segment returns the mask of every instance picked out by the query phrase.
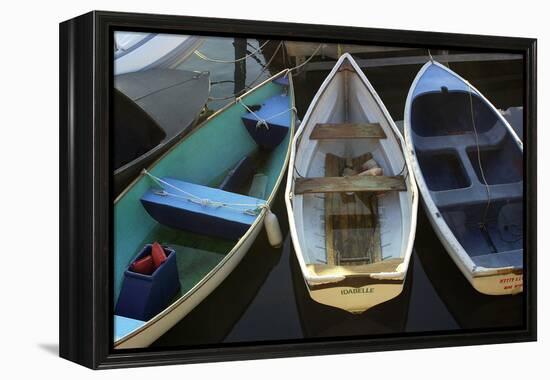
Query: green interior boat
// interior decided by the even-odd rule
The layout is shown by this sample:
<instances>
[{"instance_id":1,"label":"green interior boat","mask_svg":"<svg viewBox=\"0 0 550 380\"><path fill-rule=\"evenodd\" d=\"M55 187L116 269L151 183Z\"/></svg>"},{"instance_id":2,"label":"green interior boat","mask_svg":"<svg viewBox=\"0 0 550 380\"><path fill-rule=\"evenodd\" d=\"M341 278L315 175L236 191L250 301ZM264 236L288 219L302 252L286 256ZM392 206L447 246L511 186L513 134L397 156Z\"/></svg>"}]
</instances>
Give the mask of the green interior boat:
<instances>
[{"instance_id":1,"label":"green interior boat","mask_svg":"<svg viewBox=\"0 0 550 380\"><path fill-rule=\"evenodd\" d=\"M252 176L234 192L264 200L269 205L281 181L288 159L289 146L294 128L294 97L292 84L282 85L274 81L289 75L287 71L283 71L258 86L216 113L186 136L147 170L152 176L164 178L168 177L213 188L217 188L243 157L248 156L254 161L255 170ZM155 241L175 249L180 285L180 291L174 302L187 293L221 263L225 256L233 253L238 240L229 240L176 229L162 225L152 218L142 205L141 197L156 184L148 175L140 175L114 202L114 302L116 306L124 278L124 273L136 255L145 245ZM261 149L244 126L241 118L250 111L243 104L251 107L277 95L287 96L290 125L289 132L281 143L272 150ZM148 321L136 321L115 316L114 337L115 342L144 325Z\"/></svg>"}]
</instances>

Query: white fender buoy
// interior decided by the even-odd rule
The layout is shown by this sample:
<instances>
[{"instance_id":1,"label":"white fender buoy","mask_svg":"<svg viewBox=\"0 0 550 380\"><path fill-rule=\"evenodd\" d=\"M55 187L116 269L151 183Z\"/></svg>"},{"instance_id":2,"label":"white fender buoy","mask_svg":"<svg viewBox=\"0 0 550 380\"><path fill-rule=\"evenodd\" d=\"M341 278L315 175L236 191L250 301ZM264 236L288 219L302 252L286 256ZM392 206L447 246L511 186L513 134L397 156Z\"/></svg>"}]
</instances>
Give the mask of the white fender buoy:
<instances>
[{"instance_id":1,"label":"white fender buoy","mask_svg":"<svg viewBox=\"0 0 550 380\"><path fill-rule=\"evenodd\" d=\"M264 220L264 226L267 234L268 240L271 246L277 248L281 246L283 241L282 234L278 220L275 214L273 214L268 208Z\"/></svg>"}]
</instances>

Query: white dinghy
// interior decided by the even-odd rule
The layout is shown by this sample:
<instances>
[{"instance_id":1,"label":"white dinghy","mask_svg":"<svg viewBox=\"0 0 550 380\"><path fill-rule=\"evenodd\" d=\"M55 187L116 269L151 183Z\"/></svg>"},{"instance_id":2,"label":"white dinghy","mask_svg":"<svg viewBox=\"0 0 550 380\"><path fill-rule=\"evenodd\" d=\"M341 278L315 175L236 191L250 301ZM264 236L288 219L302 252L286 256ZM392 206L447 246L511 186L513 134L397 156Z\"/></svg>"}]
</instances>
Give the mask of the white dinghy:
<instances>
[{"instance_id":1,"label":"white dinghy","mask_svg":"<svg viewBox=\"0 0 550 380\"><path fill-rule=\"evenodd\" d=\"M114 36L114 75L118 75L128 73L152 69L175 68L197 50L204 40L203 38L197 36L135 32L115 31Z\"/></svg>"},{"instance_id":2,"label":"white dinghy","mask_svg":"<svg viewBox=\"0 0 550 380\"><path fill-rule=\"evenodd\" d=\"M293 141L285 199L289 216L290 229L298 261L310 295L315 301L354 313L359 313L399 295L402 291L412 251L416 226L418 195L409 162L402 149L404 141L394 122L372 86L351 56L345 53L338 61L315 96Z\"/></svg>"},{"instance_id":3,"label":"white dinghy","mask_svg":"<svg viewBox=\"0 0 550 380\"><path fill-rule=\"evenodd\" d=\"M477 90L457 74L437 62L429 61L420 70L410 89L406 103L404 123L405 138L409 151L413 153L411 161L428 217L436 233L452 259L467 279L476 290L486 295L502 295L520 293L523 288L523 144L501 113Z\"/></svg>"}]
</instances>

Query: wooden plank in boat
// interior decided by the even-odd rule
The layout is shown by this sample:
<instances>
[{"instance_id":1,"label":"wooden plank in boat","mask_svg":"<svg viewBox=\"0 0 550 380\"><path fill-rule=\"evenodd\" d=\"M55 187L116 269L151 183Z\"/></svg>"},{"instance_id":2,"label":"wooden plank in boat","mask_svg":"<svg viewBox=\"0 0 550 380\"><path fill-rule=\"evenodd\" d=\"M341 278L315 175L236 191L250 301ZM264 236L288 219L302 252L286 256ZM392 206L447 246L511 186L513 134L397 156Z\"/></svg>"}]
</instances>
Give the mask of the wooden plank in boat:
<instances>
[{"instance_id":1,"label":"wooden plank in boat","mask_svg":"<svg viewBox=\"0 0 550 380\"><path fill-rule=\"evenodd\" d=\"M319 123L314 128L309 138L314 140L331 139L344 139L367 138L381 139L387 137L379 123Z\"/></svg>"},{"instance_id":2,"label":"wooden plank in boat","mask_svg":"<svg viewBox=\"0 0 550 380\"><path fill-rule=\"evenodd\" d=\"M375 215L377 211L377 199L374 193L367 194L363 193L363 197L359 198L358 194L334 193L327 193L325 197L325 241L327 265L360 265L372 263L381 260L380 233L378 224ZM325 160L325 174L332 176L338 176L344 169L346 160L331 154L327 154ZM364 155L353 160L353 169L358 170L360 166L368 157Z\"/></svg>"},{"instance_id":3,"label":"wooden plank in boat","mask_svg":"<svg viewBox=\"0 0 550 380\"><path fill-rule=\"evenodd\" d=\"M371 226L374 230L372 231L371 240L369 243L369 254L371 263L375 263L382 260L381 236L380 229L380 223L378 219L378 198L375 193L367 192L356 192L355 195L363 204L367 206L372 215L371 219L373 225ZM372 153L366 153L366 154L356 157L352 161L354 169L359 173L362 169L363 163L372 158Z\"/></svg>"},{"instance_id":4,"label":"wooden plank in boat","mask_svg":"<svg viewBox=\"0 0 550 380\"><path fill-rule=\"evenodd\" d=\"M337 258L337 254L334 248L334 236L332 232L338 220L332 217L333 210L338 208L338 199L337 194L326 194L324 203L325 209L325 241L327 264L331 265L335 265ZM340 161L337 156L331 154L327 154L325 160L325 175L337 176L340 171Z\"/></svg>"},{"instance_id":5,"label":"wooden plank in boat","mask_svg":"<svg viewBox=\"0 0 550 380\"><path fill-rule=\"evenodd\" d=\"M406 191L405 181L403 176L366 176L337 177L323 177L297 178L295 183L294 194L349 192L373 192L396 191Z\"/></svg>"},{"instance_id":6,"label":"wooden plank in boat","mask_svg":"<svg viewBox=\"0 0 550 380\"><path fill-rule=\"evenodd\" d=\"M310 271L319 276L324 275L356 275L373 273L390 272L396 271L398 266L403 262L403 258L392 258L370 264L347 266L342 266L319 264L308 264L307 266Z\"/></svg>"}]
</instances>

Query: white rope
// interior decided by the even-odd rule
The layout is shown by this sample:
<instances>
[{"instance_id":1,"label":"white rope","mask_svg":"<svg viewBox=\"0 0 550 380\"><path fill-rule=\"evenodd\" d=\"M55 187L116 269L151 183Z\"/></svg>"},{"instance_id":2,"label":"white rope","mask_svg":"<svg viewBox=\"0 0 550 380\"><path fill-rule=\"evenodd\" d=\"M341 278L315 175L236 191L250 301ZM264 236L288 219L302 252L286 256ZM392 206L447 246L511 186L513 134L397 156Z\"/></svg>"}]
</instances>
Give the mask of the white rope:
<instances>
[{"instance_id":1,"label":"white rope","mask_svg":"<svg viewBox=\"0 0 550 380\"><path fill-rule=\"evenodd\" d=\"M430 61L433 62L434 62L434 59L431 53L430 49L427 49L427 50L429 57Z\"/></svg>"},{"instance_id":2,"label":"white rope","mask_svg":"<svg viewBox=\"0 0 550 380\"><path fill-rule=\"evenodd\" d=\"M476 142L477 154L477 159L480 170L480 173L486 189L487 197L487 203L481 225L484 229L485 227L489 209L491 202L491 195L490 188L486 179L482 164L481 157L481 153L479 141L478 134L475 121L473 103L472 93L472 89L470 83L466 81L469 89L469 95L470 107L471 119L475 137Z\"/></svg>"},{"instance_id":3,"label":"white rope","mask_svg":"<svg viewBox=\"0 0 550 380\"><path fill-rule=\"evenodd\" d=\"M218 208L222 207L232 209L237 211L241 211L246 214L254 216L259 214L260 210L269 207L264 203L255 204L222 202L200 197L179 188L153 175L145 169L143 169L142 173L148 176L164 190L158 190L154 193L161 196L169 196L180 199L183 199L202 206ZM184 194L185 196L174 194L167 191L163 186L166 186ZM237 207L254 207L254 209L246 209L244 210Z\"/></svg>"},{"instance_id":4,"label":"white rope","mask_svg":"<svg viewBox=\"0 0 550 380\"><path fill-rule=\"evenodd\" d=\"M237 101L240 104L249 112L258 119L257 123L256 124L256 128L258 128L262 126L267 130L269 130L269 126L267 122L268 121L273 119L279 116L287 113L292 111L296 113L297 111L296 107L292 107L290 108L273 115L267 118L262 118L251 109L243 102L241 98L238 98Z\"/></svg>"},{"instance_id":5,"label":"white rope","mask_svg":"<svg viewBox=\"0 0 550 380\"><path fill-rule=\"evenodd\" d=\"M196 55L200 58L206 61L217 63L227 63L225 64L241 62L245 60L259 52L260 50L270 42L270 39L265 42L260 47L249 54L237 59L233 60L225 60L210 58L208 57L198 50L195 50L194 53Z\"/></svg>"},{"instance_id":6,"label":"white rope","mask_svg":"<svg viewBox=\"0 0 550 380\"><path fill-rule=\"evenodd\" d=\"M264 65L263 69L260 72L258 76L247 85L246 85L244 89L239 92L242 93L243 91L250 90L253 86L262 76L269 67L275 57L280 49L283 43L282 40L278 45L275 51L268 62ZM208 101L221 101L230 99L235 98L238 93L235 93L230 96L222 97L210 97L209 96Z\"/></svg>"},{"instance_id":7,"label":"white rope","mask_svg":"<svg viewBox=\"0 0 550 380\"><path fill-rule=\"evenodd\" d=\"M308 63L318 52L321 49L322 45L323 44L319 44L319 45L309 58L307 59L302 63L301 64L289 69L288 73L287 74L302 67Z\"/></svg>"},{"instance_id":8,"label":"white rope","mask_svg":"<svg viewBox=\"0 0 550 380\"><path fill-rule=\"evenodd\" d=\"M263 68L260 72L258 76L246 86L247 89L251 89L253 85L263 74L268 69L281 47L283 43L282 40L278 45L275 51L271 57L266 63Z\"/></svg>"},{"instance_id":9,"label":"white rope","mask_svg":"<svg viewBox=\"0 0 550 380\"><path fill-rule=\"evenodd\" d=\"M194 51L198 56L203 59L209 61L221 63L235 63L239 61L247 58L255 54L259 50L265 46L270 41L266 41L266 43L262 44L259 49L249 55L237 60L230 61L226 61L214 59L207 57L199 51ZM251 89L253 84L258 80L267 69L272 62L278 51L284 43L284 41L281 41L269 61L265 65L258 76L244 88L247 90ZM322 44L319 44L312 54L301 64L291 68L289 68L287 72L284 76L289 75L292 71L297 70L305 65L310 62L313 57L318 53L322 46ZM234 94L226 97L209 97L208 100L211 101L221 101L230 99L234 98L238 94ZM285 54L285 48L281 51Z\"/></svg>"}]
</instances>

